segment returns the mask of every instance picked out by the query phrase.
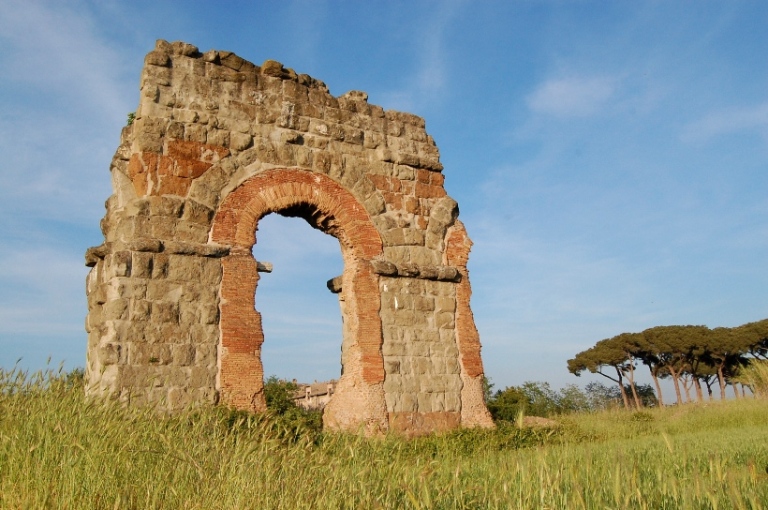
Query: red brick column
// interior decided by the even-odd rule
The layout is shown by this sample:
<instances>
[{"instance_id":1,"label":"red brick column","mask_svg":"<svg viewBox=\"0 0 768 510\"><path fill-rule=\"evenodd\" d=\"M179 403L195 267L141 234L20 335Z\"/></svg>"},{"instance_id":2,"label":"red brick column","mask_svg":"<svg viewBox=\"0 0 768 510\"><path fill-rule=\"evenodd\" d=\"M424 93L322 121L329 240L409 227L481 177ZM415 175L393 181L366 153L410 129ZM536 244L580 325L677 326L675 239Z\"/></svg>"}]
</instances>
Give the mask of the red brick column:
<instances>
[{"instance_id":1,"label":"red brick column","mask_svg":"<svg viewBox=\"0 0 768 510\"><path fill-rule=\"evenodd\" d=\"M222 260L222 276L220 309L221 313L220 325L222 341L219 354L220 365L219 374L219 384L222 401L237 408L261 411L265 409L265 402L261 391L263 387L263 366L261 360L261 346L264 339L260 314L255 309L255 292L259 276L256 269L256 262L250 253L234 253Z\"/></svg>"},{"instance_id":2,"label":"red brick column","mask_svg":"<svg viewBox=\"0 0 768 510\"><path fill-rule=\"evenodd\" d=\"M461 424L466 427L480 426L485 427L493 427L493 421L484 403L483 384L484 372L480 353L481 347L479 336L470 306L471 289L467 267L468 258L472 243L467 234L463 223L457 220L446 234L446 263L459 269L461 279L456 288L456 309L455 324L462 380L464 384L461 394L462 403Z\"/></svg>"}]
</instances>

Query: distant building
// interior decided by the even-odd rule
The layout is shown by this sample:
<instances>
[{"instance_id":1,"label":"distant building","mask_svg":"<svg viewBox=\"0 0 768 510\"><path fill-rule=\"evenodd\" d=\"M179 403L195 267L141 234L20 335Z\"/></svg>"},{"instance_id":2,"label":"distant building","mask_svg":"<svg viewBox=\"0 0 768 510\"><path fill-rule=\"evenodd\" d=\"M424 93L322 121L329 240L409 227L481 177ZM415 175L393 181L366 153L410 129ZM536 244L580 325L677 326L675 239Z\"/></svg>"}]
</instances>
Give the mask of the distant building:
<instances>
[{"instance_id":1,"label":"distant building","mask_svg":"<svg viewBox=\"0 0 768 510\"><path fill-rule=\"evenodd\" d=\"M309 384L298 383L298 389L294 395L294 402L299 406L305 409L310 410L323 409L335 393L337 382L337 379L323 382L316 382Z\"/></svg>"}]
</instances>

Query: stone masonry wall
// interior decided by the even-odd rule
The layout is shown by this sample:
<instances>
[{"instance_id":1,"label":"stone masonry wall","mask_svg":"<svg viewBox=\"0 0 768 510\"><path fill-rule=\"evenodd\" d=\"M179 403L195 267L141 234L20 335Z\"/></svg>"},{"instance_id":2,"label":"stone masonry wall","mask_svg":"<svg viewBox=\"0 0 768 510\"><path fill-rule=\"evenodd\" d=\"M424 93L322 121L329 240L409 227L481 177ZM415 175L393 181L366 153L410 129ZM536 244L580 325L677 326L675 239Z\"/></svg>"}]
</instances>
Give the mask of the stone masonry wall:
<instances>
[{"instance_id":1,"label":"stone masonry wall","mask_svg":"<svg viewBox=\"0 0 768 510\"><path fill-rule=\"evenodd\" d=\"M258 411L264 408L261 345L265 341L258 306L259 263L252 256L259 219L272 213L298 217L339 240L345 271L334 285L344 322L342 377L324 415L325 426L340 429L364 429L371 434L392 429L414 434L463 426L492 426L482 395L482 368L479 339L469 305L470 289L466 264L471 244L459 220L457 203L446 195L438 150L420 117L369 105L366 93L353 91L334 98L323 83L269 60L258 67L227 51L202 52L186 43L160 41L146 57L140 84L140 99L133 124L124 128L111 168L113 189L102 224L105 243L86 252L86 263L92 268L87 280L88 393L137 402L153 402L171 410L210 401Z\"/></svg>"}]
</instances>

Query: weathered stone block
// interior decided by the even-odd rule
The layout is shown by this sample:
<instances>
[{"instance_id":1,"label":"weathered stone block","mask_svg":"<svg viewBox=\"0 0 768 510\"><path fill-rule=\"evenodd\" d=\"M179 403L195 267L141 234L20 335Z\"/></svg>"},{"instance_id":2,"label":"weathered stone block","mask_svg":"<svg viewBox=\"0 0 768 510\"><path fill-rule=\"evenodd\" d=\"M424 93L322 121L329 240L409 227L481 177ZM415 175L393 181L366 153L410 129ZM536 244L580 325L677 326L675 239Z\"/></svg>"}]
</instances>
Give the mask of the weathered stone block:
<instances>
[{"instance_id":1,"label":"weathered stone block","mask_svg":"<svg viewBox=\"0 0 768 510\"><path fill-rule=\"evenodd\" d=\"M195 388L202 388L213 387L215 380L215 372L208 367L194 366L189 369L188 382L187 380L189 386Z\"/></svg>"},{"instance_id":2,"label":"weathered stone block","mask_svg":"<svg viewBox=\"0 0 768 510\"><path fill-rule=\"evenodd\" d=\"M101 364L106 365L112 365L120 363L121 357L122 346L118 344L106 342L98 346L98 358Z\"/></svg>"},{"instance_id":3,"label":"weathered stone block","mask_svg":"<svg viewBox=\"0 0 768 510\"><path fill-rule=\"evenodd\" d=\"M212 305L204 305L199 306L199 324L212 325L218 324L219 318L219 310L218 306Z\"/></svg>"},{"instance_id":4,"label":"weathered stone block","mask_svg":"<svg viewBox=\"0 0 768 510\"><path fill-rule=\"evenodd\" d=\"M146 295L146 281L142 280L138 278L114 278L109 284L104 286L106 300L127 299L143 299Z\"/></svg>"},{"instance_id":5,"label":"weathered stone block","mask_svg":"<svg viewBox=\"0 0 768 510\"><path fill-rule=\"evenodd\" d=\"M455 298L444 296L439 296L435 301L436 307L435 309L439 312L446 312L452 314L455 312L456 308Z\"/></svg>"},{"instance_id":6,"label":"weathered stone block","mask_svg":"<svg viewBox=\"0 0 768 510\"><path fill-rule=\"evenodd\" d=\"M132 255L130 251L121 251L113 254L109 261L109 264L106 270L111 272L113 276L120 277L127 277L131 276L132 264Z\"/></svg>"},{"instance_id":7,"label":"weathered stone block","mask_svg":"<svg viewBox=\"0 0 768 510\"><path fill-rule=\"evenodd\" d=\"M425 357L427 360L430 353L430 343L426 342L415 342L411 344L407 344L407 352L409 356L416 357Z\"/></svg>"},{"instance_id":8,"label":"weathered stone block","mask_svg":"<svg viewBox=\"0 0 768 510\"><path fill-rule=\"evenodd\" d=\"M435 302L434 298L423 296L418 296L414 298L413 302L414 310L422 312L430 312L435 310Z\"/></svg>"},{"instance_id":9,"label":"weathered stone block","mask_svg":"<svg viewBox=\"0 0 768 510\"><path fill-rule=\"evenodd\" d=\"M183 301L179 303L179 324L185 327L193 325L198 322L198 311L196 306L187 302Z\"/></svg>"},{"instance_id":10,"label":"weathered stone block","mask_svg":"<svg viewBox=\"0 0 768 510\"><path fill-rule=\"evenodd\" d=\"M140 377L140 373L137 369L143 366L156 366L167 365L172 362L171 345L154 343L155 344L141 343L134 343L128 343L128 363L133 366L137 377ZM136 381L129 381L130 386L136 384ZM148 370L147 376L153 372ZM153 384L158 383L155 380ZM158 372L155 372L156 377Z\"/></svg>"},{"instance_id":11,"label":"weathered stone block","mask_svg":"<svg viewBox=\"0 0 768 510\"><path fill-rule=\"evenodd\" d=\"M229 143L228 145L231 149L239 151L245 150L253 145L253 137L247 133L242 133L234 131L229 133Z\"/></svg>"},{"instance_id":12,"label":"weathered stone block","mask_svg":"<svg viewBox=\"0 0 768 510\"><path fill-rule=\"evenodd\" d=\"M158 301L167 300L177 302L182 294L183 287L181 283L160 279L162 280L153 280L148 282L146 298L151 301Z\"/></svg>"},{"instance_id":13,"label":"weathered stone block","mask_svg":"<svg viewBox=\"0 0 768 510\"><path fill-rule=\"evenodd\" d=\"M214 211L210 208L203 204L194 200L188 200L184 205L183 209L182 220L207 226L210 226L213 217Z\"/></svg>"},{"instance_id":14,"label":"weathered stone block","mask_svg":"<svg viewBox=\"0 0 768 510\"><path fill-rule=\"evenodd\" d=\"M171 346L171 356L174 364L178 366L187 366L192 364L195 358L195 349L193 345L189 344L176 344Z\"/></svg>"},{"instance_id":15,"label":"weathered stone block","mask_svg":"<svg viewBox=\"0 0 768 510\"><path fill-rule=\"evenodd\" d=\"M446 411L451 412L457 412L461 410L461 394L457 392L446 392L444 399L444 406Z\"/></svg>"},{"instance_id":16,"label":"weathered stone block","mask_svg":"<svg viewBox=\"0 0 768 510\"><path fill-rule=\"evenodd\" d=\"M179 323L179 307L178 303L172 302L153 302L151 305L151 320L155 322L160 322Z\"/></svg>"},{"instance_id":17,"label":"weathered stone block","mask_svg":"<svg viewBox=\"0 0 768 510\"><path fill-rule=\"evenodd\" d=\"M190 327L189 331L190 341L196 345L205 344L212 344L216 342L220 339L219 328L215 325L198 325Z\"/></svg>"},{"instance_id":18,"label":"weathered stone block","mask_svg":"<svg viewBox=\"0 0 768 510\"><path fill-rule=\"evenodd\" d=\"M389 394L398 394L402 392L402 382L401 377L397 374L389 374L389 372L384 381L384 391Z\"/></svg>"},{"instance_id":19,"label":"weathered stone block","mask_svg":"<svg viewBox=\"0 0 768 510\"><path fill-rule=\"evenodd\" d=\"M205 344L197 343L195 345L195 358L193 362L196 367L206 368L206 369L210 370L216 367L217 355L217 347L213 342Z\"/></svg>"},{"instance_id":20,"label":"weathered stone block","mask_svg":"<svg viewBox=\"0 0 768 510\"><path fill-rule=\"evenodd\" d=\"M103 308L102 314L105 321L114 320L128 320L129 299L115 299L106 302Z\"/></svg>"},{"instance_id":21,"label":"weathered stone block","mask_svg":"<svg viewBox=\"0 0 768 510\"><path fill-rule=\"evenodd\" d=\"M416 229L409 228L404 230L404 244L411 246L423 246L425 242L425 234L423 231Z\"/></svg>"},{"instance_id":22,"label":"weathered stone block","mask_svg":"<svg viewBox=\"0 0 768 510\"><path fill-rule=\"evenodd\" d=\"M145 321L149 320L151 313L151 303L147 301L143 300L132 300L130 308L130 321Z\"/></svg>"},{"instance_id":23,"label":"weathered stone block","mask_svg":"<svg viewBox=\"0 0 768 510\"><path fill-rule=\"evenodd\" d=\"M187 221L179 221L176 225L175 238L181 241L186 241L196 243L205 243L208 237L209 227L201 224Z\"/></svg>"},{"instance_id":24,"label":"weathered stone block","mask_svg":"<svg viewBox=\"0 0 768 510\"><path fill-rule=\"evenodd\" d=\"M382 352L384 357L391 356L403 356L407 354L408 350L406 344L401 342L384 341L382 347Z\"/></svg>"},{"instance_id":25,"label":"weathered stone block","mask_svg":"<svg viewBox=\"0 0 768 510\"><path fill-rule=\"evenodd\" d=\"M393 411L408 412L415 412L419 410L418 404L418 400L416 394L412 393L403 393L400 400L400 404L399 409L393 409Z\"/></svg>"},{"instance_id":26,"label":"weathered stone block","mask_svg":"<svg viewBox=\"0 0 768 510\"><path fill-rule=\"evenodd\" d=\"M439 329L454 329L454 314L449 312L440 312L436 314L436 327Z\"/></svg>"},{"instance_id":27,"label":"weathered stone block","mask_svg":"<svg viewBox=\"0 0 768 510\"><path fill-rule=\"evenodd\" d=\"M431 412L432 408L433 395L430 393L418 393L417 396L418 406L417 410L423 413Z\"/></svg>"},{"instance_id":28,"label":"weathered stone block","mask_svg":"<svg viewBox=\"0 0 768 510\"><path fill-rule=\"evenodd\" d=\"M388 374L399 374L400 372L400 361L386 361L385 364L385 372Z\"/></svg>"},{"instance_id":29,"label":"weathered stone block","mask_svg":"<svg viewBox=\"0 0 768 510\"><path fill-rule=\"evenodd\" d=\"M167 400L167 404L171 409L178 410L183 409L194 403L195 398L188 388L184 387L173 387L168 390Z\"/></svg>"},{"instance_id":30,"label":"weathered stone block","mask_svg":"<svg viewBox=\"0 0 768 510\"><path fill-rule=\"evenodd\" d=\"M411 327L416 321L416 317L415 313L411 310L404 309L399 311L394 317L394 324L398 326L405 327Z\"/></svg>"},{"instance_id":31,"label":"weathered stone block","mask_svg":"<svg viewBox=\"0 0 768 510\"><path fill-rule=\"evenodd\" d=\"M428 358L431 364L430 369L430 373L435 375L439 374L443 374L447 373L446 368L446 363L445 359L441 356L432 356Z\"/></svg>"},{"instance_id":32,"label":"weathered stone block","mask_svg":"<svg viewBox=\"0 0 768 510\"><path fill-rule=\"evenodd\" d=\"M134 252L132 255L132 260L131 264L133 271L133 276L137 278L151 278L152 268L153 254L145 252Z\"/></svg>"},{"instance_id":33,"label":"weathered stone block","mask_svg":"<svg viewBox=\"0 0 768 510\"><path fill-rule=\"evenodd\" d=\"M430 359L426 357L420 356L416 356L411 361L413 369L413 373L417 375L422 375L430 373L431 363Z\"/></svg>"}]
</instances>

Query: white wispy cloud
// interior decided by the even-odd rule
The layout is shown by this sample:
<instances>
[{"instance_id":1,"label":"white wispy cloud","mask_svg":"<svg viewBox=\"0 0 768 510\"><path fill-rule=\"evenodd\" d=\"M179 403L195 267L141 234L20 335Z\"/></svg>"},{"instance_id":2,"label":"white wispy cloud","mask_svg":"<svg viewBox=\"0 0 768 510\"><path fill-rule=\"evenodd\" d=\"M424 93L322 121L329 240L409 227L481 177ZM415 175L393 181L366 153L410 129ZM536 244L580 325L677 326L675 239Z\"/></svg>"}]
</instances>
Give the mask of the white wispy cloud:
<instances>
[{"instance_id":1,"label":"white wispy cloud","mask_svg":"<svg viewBox=\"0 0 768 510\"><path fill-rule=\"evenodd\" d=\"M331 5L326 2L299 0L292 0L288 2L281 2L282 6L286 11L286 15L291 21L291 30L302 36L292 40L291 44L285 45L284 51L295 54L301 54L305 59L308 55L311 62L317 60L322 51L325 34L323 28L332 16ZM309 72L306 70L297 70L297 72ZM285 63L290 67L292 63ZM245 54L243 58L249 58ZM254 2L254 6L259 5Z\"/></svg>"},{"instance_id":2,"label":"white wispy cloud","mask_svg":"<svg viewBox=\"0 0 768 510\"><path fill-rule=\"evenodd\" d=\"M103 116L114 115L120 117L125 115L124 85L115 78L124 71L127 56L111 47L111 42L99 33L94 19L88 15L89 11L82 4L74 3L44 2L31 0L15 1L3 2L3 15L0 19L0 39L4 40L5 50L0 60L5 65L8 80L36 88L43 95L60 94L68 100L78 102L75 106L99 113Z\"/></svg>"},{"instance_id":3,"label":"white wispy cloud","mask_svg":"<svg viewBox=\"0 0 768 510\"><path fill-rule=\"evenodd\" d=\"M51 242L44 246L24 242L12 244L14 249L0 253L0 348L0 367L12 367L20 358L24 367L42 367L49 356L54 364L66 359L69 367L80 366L85 356L86 340L84 321L87 310L84 288L85 276L87 272L80 253L59 249Z\"/></svg>"},{"instance_id":4,"label":"white wispy cloud","mask_svg":"<svg viewBox=\"0 0 768 510\"><path fill-rule=\"evenodd\" d=\"M0 152L4 156L0 175L0 225L13 248L0 254L0 366L12 365L19 356L33 364L49 355L81 364L84 357L86 337L83 321L87 311L84 287L85 269L82 254L88 245L100 242L98 219L104 213L103 204L110 192L109 163L127 112L134 108L138 95L136 74L142 57L130 46L119 47L114 34L107 34L97 6L89 2L74 0L70 2L1 0L0 25L0 64L4 69L0 99Z\"/></svg>"},{"instance_id":5,"label":"white wispy cloud","mask_svg":"<svg viewBox=\"0 0 768 510\"><path fill-rule=\"evenodd\" d=\"M0 42L4 47L0 63L6 71L3 78L4 93L0 105L4 113L0 118L0 150L4 155L5 166L0 176L0 212L10 211L29 222L42 218L78 222L101 215L103 202L109 194L109 162L118 142L120 129L138 97L135 69L142 59L133 48L127 47L117 50L115 41L100 31L98 14L85 2L10 1L3 2L0 20Z\"/></svg>"},{"instance_id":6,"label":"white wispy cloud","mask_svg":"<svg viewBox=\"0 0 768 510\"><path fill-rule=\"evenodd\" d=\"M544 233L535 233L495 226L491 220L473 234L476 246L469 262L473 288L472 306L483 345L486 373L502 386L527 380L547 380L556 386L576 382L565 369L566 360L598 340L624 331L641 330L658 322L661 308L651 303L649 286L645 282L642 269L628 267L625 261L574 240L553 238ZM472 267L493 267L492 271L472 272ZM509 371L513 359L515 372Z\"/></svg>"},{"instance_id":7,"label":"white wispy cloud","mask_svg":"<svg viewBox=\"0 0 768 510\"><path fill-rule=\"evenodd\" d=\"M682 131L681 139L686 142L703 142L715 137L738 132L757 131L768 141L768 101L759 104L745 107L736 107L714 111L687 125Z\"/></svg>"},{"instance_id":8,"label":"white wispy cloud","mask_svg":"<svg viewBox=\"0 0 768 510\"><path fill-rule=\"evenodd\" d=\"M383 95L383 103L389 107L402 111L412 111L417 113L423 109L422 105L432 102L444 91L448 82L448 67L449 57L445 43L451 28L466 0L450 0L439 4L439 9L429 12L429 20L419 30L420 37L416 39L417 43L413 46L412 65L415 71L404 89L387 91Z\"/></svg>"},{"instance_id":9,"label":"white wispy cloud","mask_svg":"<svg viewBox=\"0 0 768 510\"><path fill-rule=\"evenodd\" d=\"M586 117L600 112L609 102L615 96L618 83L616 78L601 76L593 76L591 77L571 77L550 79L539 85L527 98L527 105L533 112L560 117Z\"/></svg>"}]
</instances>

